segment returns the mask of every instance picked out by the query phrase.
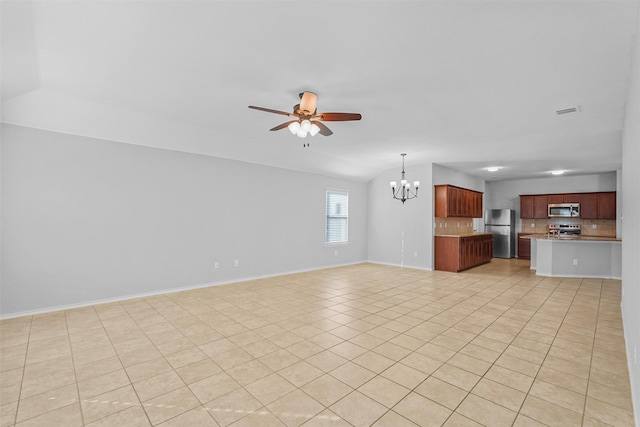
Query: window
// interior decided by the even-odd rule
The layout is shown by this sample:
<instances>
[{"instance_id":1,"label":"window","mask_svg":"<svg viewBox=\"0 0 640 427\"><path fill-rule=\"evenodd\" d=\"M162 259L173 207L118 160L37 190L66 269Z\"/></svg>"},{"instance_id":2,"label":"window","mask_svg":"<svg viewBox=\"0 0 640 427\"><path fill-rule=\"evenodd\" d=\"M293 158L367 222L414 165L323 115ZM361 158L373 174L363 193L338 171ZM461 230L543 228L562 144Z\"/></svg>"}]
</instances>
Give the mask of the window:
<instances>
[{"instance_id":1,"label":"window","mask_svg":"<svg viewBox=\"0 0 640 427\"><path fill-rule=\"evenodd\" d=\"M348 242L348 192L328 190L326 193L326 224L325 243L331 244L336 243L344 243Z\"/></svg>"}]
</instances>

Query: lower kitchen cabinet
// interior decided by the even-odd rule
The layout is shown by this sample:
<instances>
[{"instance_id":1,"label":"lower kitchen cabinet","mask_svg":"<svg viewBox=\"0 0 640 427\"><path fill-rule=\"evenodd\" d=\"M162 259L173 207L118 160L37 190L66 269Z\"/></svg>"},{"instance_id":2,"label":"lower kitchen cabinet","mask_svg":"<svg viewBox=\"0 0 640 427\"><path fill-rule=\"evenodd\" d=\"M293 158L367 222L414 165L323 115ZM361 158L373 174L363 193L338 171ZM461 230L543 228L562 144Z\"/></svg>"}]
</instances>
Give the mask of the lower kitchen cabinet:
<instances>
[{"instance_id":1,"label":"lower kitchen cabinet","mask_svg":"<svg viewBox=\"0 0 640 427\"><path fill-rule=\"evenodd\" d=\"M532 233L518 233L518 258L525 259L530 259L531 253L531 239L524 238L523 236L531 234Z\"/></svg>"},{"instance_id":2,"label":"lower kitchen cabinet","mask_svg":"<svg viewBox=\"0 0 640 427\"><path fill-rule=\"evenodd\" d=\"M435 257L435 269L443 271L457 272L483 264L491 261L493 257L493 234L481 234L470 236L435 236L434 249Z\"/></svg>"}]
</instances>

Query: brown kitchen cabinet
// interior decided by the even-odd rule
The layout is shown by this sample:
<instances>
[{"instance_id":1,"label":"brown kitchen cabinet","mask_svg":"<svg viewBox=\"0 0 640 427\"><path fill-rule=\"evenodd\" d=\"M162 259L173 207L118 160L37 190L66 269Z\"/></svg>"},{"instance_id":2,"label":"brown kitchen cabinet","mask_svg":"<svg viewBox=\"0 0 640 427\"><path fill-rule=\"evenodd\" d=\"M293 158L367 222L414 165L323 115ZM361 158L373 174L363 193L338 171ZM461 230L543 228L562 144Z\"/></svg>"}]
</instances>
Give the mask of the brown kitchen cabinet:
<instances>
[{"instance_id":1,"label":"brown kitchen cabinet","mask_svg":"<svg viewBox=\"0 0 640 427\"><path fill-rule=\"evenodd\" d=\"M611 192L602 192L559 194L520 195L520 218L525 219L544 219L548 218L548 204L563 203L580 203L580 218L585 219L616 219L616 191Z\"/></svg>"},{"instance_id":2,"label":"brown kitchen cabinet","mask_svg":"<svg viewBox=\"0 0 640 427\"><path fill-rule=\"evenodd\" d=\"M463 217L480 218L483 216L482 197L483 193L450 185L434 185L435 205L435 217L443 218L448 217Z\"/></svg>"},{"instance_id":3,"label":"brown kitchen cabinet","mask_svg":"<svg viewBox=\"0 0 640 427\"><path fill-rule=\"evenodd\" d=\"M518 258L525 259L530 259L531 255L531 239L524 238L522 237L531 233L518 233Z\"/></svg>"},{"instance_id":4,"label":"brown kitchen cabinet","mask_svg":"<svg viewBox=\"0 0 640 427\"><path fill-rule=\"evenodd\" d=\"M548 195L520 195L520 218L527 219L540 219L548 217Z\"/></svg>"},{"instance_id":5,"label":"brown kitchen cabinet","mask_svg":"<svg viewBox=\"0 0 640 427\"><path fill-rule=\"evenodd\" d=\"M597 193L598 219L616 219L616 192L601 192Z\"/></svg>"},{"instance_id":6,"label":"brown kitchen cabinet","mask_svg":"<svg viewBox=\"0 0 640 427\"><path fill-rule=\"evenodd\" d=\"M548 218L548 195L535 195L533 199L533 219L544 219Z\"/></svg>"},{"instance_id":7,"label":"brown kitchen cabinet","mask_svg":"<svg viewBox=\"0 0 640 427\"><path fill-rule=\"evenodd\" d=\"M547 203L550 204L559 204L564 203L564 195L562 194L551 194L547 196Z\"/></svg>"},{"instance_id":8,"label":"brown kitchen cabinet","mask_svg":"<svg viewBox=\"0 0 640 427\"><path fill-rule=\"evenodd\" d=\"M533 200L534 196L530 195L520 195L520 217L524 219L534 219L533 212Z\"/></svg>"},{"instance_id":9,"label":"brown kitchen cabinet","mask_svg":"<svg viewBox=\"0 0 640 427\"><path fill-rule=\"evenodd\" d=\"M580 204L580 217L583 219L598 219L598 198L597 193L581 193L579 198Z\"/></svg>"},{"instance_id":10,"label":"brown kitchen cabinet","mask_svg":"<svg viewBox=\"0 0 640 427\"><path fill-rule=\"evenodd\" d=\"M434 240L435 268L437 270L453 272L459 272L491 261L493 257L493 235L489 234L483 234L472 236L435 236Z\"/></svg>"}]
</instances>

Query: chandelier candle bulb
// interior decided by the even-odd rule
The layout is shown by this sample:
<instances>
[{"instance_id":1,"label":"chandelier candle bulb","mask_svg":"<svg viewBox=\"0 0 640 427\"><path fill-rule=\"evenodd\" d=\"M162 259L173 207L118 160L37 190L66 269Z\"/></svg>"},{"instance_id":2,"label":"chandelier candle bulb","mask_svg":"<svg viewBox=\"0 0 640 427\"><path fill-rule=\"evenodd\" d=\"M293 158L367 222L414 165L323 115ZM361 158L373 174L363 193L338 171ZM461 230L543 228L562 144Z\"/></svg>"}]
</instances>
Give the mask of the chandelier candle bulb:
<instances>
[{"instance_id":1,"label":"chandelier candle bulb","mask_svg":"<svg viewBox=\"0 0 640 427\"><path fill-rule=\"evenodd\" d=\"M396 181L392 181L391 180L390 185L393 190L395 190L396 186L397 186L397 182Z\"/></svg>"}]
</instances>

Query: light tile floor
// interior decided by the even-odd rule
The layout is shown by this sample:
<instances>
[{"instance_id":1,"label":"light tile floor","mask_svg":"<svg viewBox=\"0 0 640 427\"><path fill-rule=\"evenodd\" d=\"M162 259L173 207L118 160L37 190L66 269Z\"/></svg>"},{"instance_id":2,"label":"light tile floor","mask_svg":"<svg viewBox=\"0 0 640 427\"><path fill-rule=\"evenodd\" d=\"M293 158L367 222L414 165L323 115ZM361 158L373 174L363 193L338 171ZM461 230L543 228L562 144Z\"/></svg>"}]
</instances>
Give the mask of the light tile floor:
<instances>
[{"instance_id":1,"label":"light tile floor","mask_svg":"<svg viewBox=\"0 0 640 427\"><path fill-rule=\"evenodd\" d=\"M633 426L633 418L620 309L621 282L613 280L542 278L531 272L527 261L495 259L489 264L458 274L366 264L328 269L1 321L0 426L244 426L542 426Z\"/></svg>"}]
</instances>

